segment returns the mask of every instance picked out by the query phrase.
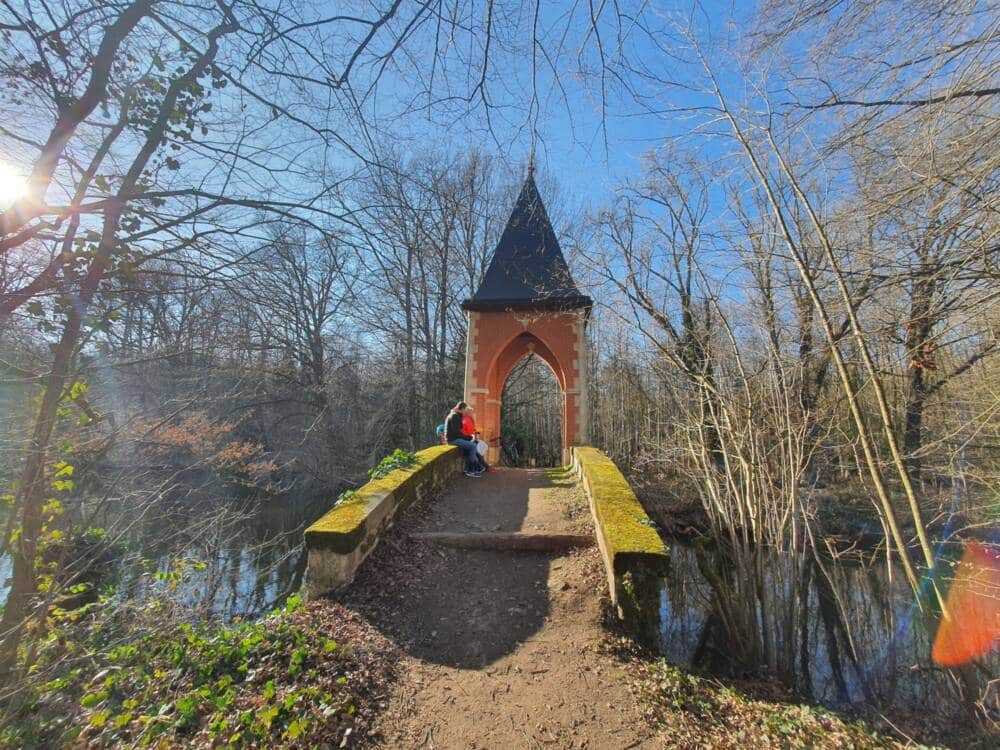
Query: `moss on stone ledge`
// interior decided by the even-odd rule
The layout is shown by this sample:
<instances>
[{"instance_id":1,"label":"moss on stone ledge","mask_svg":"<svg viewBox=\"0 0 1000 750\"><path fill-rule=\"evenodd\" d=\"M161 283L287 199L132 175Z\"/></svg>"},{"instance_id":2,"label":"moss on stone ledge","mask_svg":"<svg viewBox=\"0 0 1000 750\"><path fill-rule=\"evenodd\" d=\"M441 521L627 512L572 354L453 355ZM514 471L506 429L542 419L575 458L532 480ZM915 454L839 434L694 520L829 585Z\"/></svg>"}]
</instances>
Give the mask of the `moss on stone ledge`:
<instances>
[{"instance_id":1,"label":"moss on stone ledge","mask_svg":"<svg viewBox=\"0 0 1000 750\"><path fill-rule=\"evenodd\" d=\"M305 534L307 546L328 548L338 552L349 552L359 544L365 535L367 518L374 504L389 494L399 495L400 505L408 505L415 497L416 486L423 479L420 475L438 460L459 453L459 448L447 445L438 445L415 453L415 462L410 466L394 470L382 478L370 481L307 528Z\"/></svg>"},{"instance_id":2,"label":"moss on stone ledge","mask_svg":"<svg viewBox=\"0 0 1000 750\"><path fill-rule=\"evenodd\" d=\"M615 562L616 572L622 572L631 558L650 556L666 556L666 548L645 511L630 486L613 461L596 448L578 446L575 450L581 471L589 486L599 530Z\"/></svg>"}]
</instances>

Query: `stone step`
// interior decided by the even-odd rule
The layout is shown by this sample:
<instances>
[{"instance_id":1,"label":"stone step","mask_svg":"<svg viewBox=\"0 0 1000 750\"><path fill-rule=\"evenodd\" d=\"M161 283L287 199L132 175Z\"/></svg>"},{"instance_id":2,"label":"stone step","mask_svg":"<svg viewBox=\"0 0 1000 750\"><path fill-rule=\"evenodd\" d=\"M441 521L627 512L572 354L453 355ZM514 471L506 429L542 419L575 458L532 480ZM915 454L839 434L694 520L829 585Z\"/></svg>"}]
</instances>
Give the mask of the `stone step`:
<instances>
[{"instance_id":1,"label":"stone step","mask_svg":"<svg viewBox=\"0 0 1000 750\"><path fill-rule=\"evenodd\" d=\"M562 551L574 548L594 546L595 542L594 535L587 534L529 532L429 532L410 534L413 539L431 542L450 547L468 549L549 552Z\"/></svg>"}]
</instances>

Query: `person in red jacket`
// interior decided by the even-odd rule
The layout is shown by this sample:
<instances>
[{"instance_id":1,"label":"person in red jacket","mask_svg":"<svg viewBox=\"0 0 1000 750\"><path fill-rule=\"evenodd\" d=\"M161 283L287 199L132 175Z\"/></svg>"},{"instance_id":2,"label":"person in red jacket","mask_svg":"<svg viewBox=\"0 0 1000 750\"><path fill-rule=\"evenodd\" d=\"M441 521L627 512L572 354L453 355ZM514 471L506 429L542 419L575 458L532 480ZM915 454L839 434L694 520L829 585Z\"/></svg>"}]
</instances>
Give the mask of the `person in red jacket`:
<instances>
[{"instance_id":1,"label":"person in red jacket","mask_svg":"<svg viewBox=\"0 0 1000 750\"><path fill-rule=\"evenodd\" d=\"M485 453L478 450L478 444L482 441L479 432L477 431L474 419L471 412L475 411L472 406L468 406L462 417L462 432L468 435L472 435L474 440L477 444L477 451L480 463L483 471L493 471L492 467L490 467L485 458Z\"/></svg>"},{"instance_id":2,"label":"person in red jacket","mask_svg":"<svg viewBox=\"0 0 1000 750\"><path fill-rule=\"evenodd\" d=\"M460 447L465 455L465 475L471 477L479 477L484 471L480 468L479 457L473 435L463 431L463 417L468 405L464 402L459 402L450 412L445 422L446 432L446 437L448 444Z\"/></svg>"}]
</instances>

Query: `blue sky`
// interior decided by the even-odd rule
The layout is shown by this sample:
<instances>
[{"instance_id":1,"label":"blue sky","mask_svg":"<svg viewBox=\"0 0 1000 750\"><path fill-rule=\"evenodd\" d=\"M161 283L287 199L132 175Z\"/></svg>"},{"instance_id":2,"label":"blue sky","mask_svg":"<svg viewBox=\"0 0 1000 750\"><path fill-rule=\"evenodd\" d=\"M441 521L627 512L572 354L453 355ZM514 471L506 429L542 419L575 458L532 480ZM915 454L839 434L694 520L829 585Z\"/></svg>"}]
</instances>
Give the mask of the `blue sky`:
<instances>
[{"instance_id":1,"label":"blue sky","mask_svg":"<svg viewBox=\"0 0 1000 750\"><path fill-rule=\"evenodd\" d=\"M554 178L569 198L582 205L593 207L608 201L616 184L641 172L641 154L692 128L700 118L691 112L676 111L669 114L651 114L610 77L607 81L605 111L601 113L599 63L593 38L586 39L587 20L578 13L586 4L545 3L538 27L548 49L561 46L561 57L553 62L559 70L558 81L539 56L537 77L538 107L532 108L531 25L519 18L512 29L511 49L495 53L490 93L496 106L491 118L493 133L487 132L484 112L471 111L442 131L440 122L429 123L425 117L411 115L392 126L418 150L428 146L460 151L475 145L500 155L514 172L520 171L530 152L533 128L537 134L537 158L540 171ZM699 37L711 45L720 42L719 32L732 35L734 28L727 21L737 13L731 3L713 0L698 4L683 0L663 0L652 5L643 3L645 31L633 29L622 48L629 61L646 66L657 75L688 84L697 74L692 58L670 35L671 29L690 22L699 28ZM678 110L705 104L704 97L680 86L649 84L647 105ZM602 39L607 60L618 57L608 38ZM751 4L737 11L743 21L751 14ZM577 17L566 19L569 8L577 8ZM715 146L706 140L699 145L714 150ZM382 87L392 97L395 85ZM392 110L392 103L381 103L387 113Z\"/></svg>"},{"instance_id":2,"label":"blue sky","mask_svg":"<svg viewBox=\"0 0 1000 750\"><path fill-rule=\"evenodd\" d=\"M437 109L431 114L397 114L425 78L433 29L423 28L406 55L398 54L379 85L378 96L364 103L379 141L415 154L430 151L464 152L475 146L500 156L514 176L522 173L536 132L538 171L559 185L562 199L573 209L593 209L612 200L614 187L641 173L640 155L692 127L691 115L676 111L665 115L647 114L631 95L609 78L604 113L600 110L600 59L588 24L590 7L601 7L608 15L612 6L582 2L544 2L537 26L541 42L536 49L538 106L532 106L532 18L525 16L534 6L514 0L503 7L510 13L496 22L497 40L492 50L488 93L495 107L491 111L493 133L487 132L484 108L471 106L462 116ZM358 161L335 143L328 144L302 126L272 117L269 110L230 87L210 95L216 107L205 118L210 127L204 141L225 146L241 129L253 132L242 145L254 160L241 162L235 174L211 152L193 142L179 172L158 171L157 178L166 187L196 184L254 198L269 194L292 201L315 195L330 164L338 177L357 169ZM719 0L696 4L686 0L659 0L653 4L633 0L642 9L645 27L627 34L621 50L615 48L614 25L606 18L599 23L608 64L604 69L613 71L623 56L657 76L683 82L692 80L690 57L671 33L694 18L700 39L710 40L718 28L729 34L733 6ZM280 92L304 121L344 134L346 140L365 151L364 139L348 114L327 110L330 92L323 87L302 94L292 89ZM703 103L700 96L679 86L651 82L643 94L651 94L648 104L677 110ZM466 94L482 29L474 30L467 39L470 54L440 63L451 68L455 93ZM332 31L316 54L333 69L352 40ZM34 155L20 147L4 158L26 174ZM335 4L320 0L302 10L303 16L328 14ZM473 2L469 24L482 23L483 4ZM287 66L312 65L303 55L285 60ZM262 75L257 87L266 92L278 84ZM355 88L365 89L365 72L359 67ZM253 168L259 161L275 169L272 173ZM702 140L701 147L717 148L710 140ZM240 42L229 40L238 56ZM558 78L548 66L547 53ZM627 11L628 0L617 5Z\"/></svg>"}]
</instances>

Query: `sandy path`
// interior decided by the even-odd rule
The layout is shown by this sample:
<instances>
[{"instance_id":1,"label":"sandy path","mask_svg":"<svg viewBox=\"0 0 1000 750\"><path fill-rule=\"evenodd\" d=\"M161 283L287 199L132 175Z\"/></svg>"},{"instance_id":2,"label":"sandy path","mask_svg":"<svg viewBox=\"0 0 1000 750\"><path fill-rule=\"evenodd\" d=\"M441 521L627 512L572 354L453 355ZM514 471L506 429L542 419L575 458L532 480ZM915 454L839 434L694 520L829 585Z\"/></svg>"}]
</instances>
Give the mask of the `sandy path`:
<instances>
[{"instance_id":1,"label":"sandy path","mask_svg":"<svg viewBox=\"0 0 1000 750\"><path fill-rule=\"evenodd\" d=\"M365 565L355 583L342 598L345 604L359 611L405 651L399 675L370 739L376 746L395 748L653 748L652 734L616 668L613 658L600 653L603 573L596 547L563 554L452 549L410 539L408 533L423 531L524 531L579 532L591 527L584 497L570 478L541 471L502 470L478 479L460 478L445 496L407 514Z\"/></svg>"}]
</instances>

